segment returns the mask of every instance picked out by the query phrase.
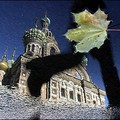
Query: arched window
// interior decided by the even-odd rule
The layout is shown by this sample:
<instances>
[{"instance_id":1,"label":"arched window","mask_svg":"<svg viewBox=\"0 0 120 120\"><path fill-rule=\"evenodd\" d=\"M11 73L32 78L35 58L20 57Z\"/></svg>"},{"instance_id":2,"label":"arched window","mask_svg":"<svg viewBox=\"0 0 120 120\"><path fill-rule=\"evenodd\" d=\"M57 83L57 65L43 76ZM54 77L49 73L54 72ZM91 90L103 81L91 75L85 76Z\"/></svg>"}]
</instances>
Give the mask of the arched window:
<instances>
[{"instance_id":1,"label":"arched window","mask_svg":"<svg viewBox=\"0 0 120 120\"><path fill-rule=\"evenodd\" d=\"M49 36L49 31L46 31L46 36Z\"/></svg>"},{"instance_id":2,"label":"arched window","mask_svg":"<svg viewBox=\"0 0 120 120\"><path fill-rule=\"evenodd\" d=\"M30 51L30 45L28 45L28 51Z\"/></svg>"},{"instance_id":3,"label":"arched window","mask_svg":"<svg viewBox=\"0 0 120 120\"><path fill-rule=\"evenodd\" d=\"M65 97L65 89L63 88L61 88L61 96L64 97Z\"/></svg>"},{"instance_id":4,"label":"arched window","mask_svg":"<svg viewBox=\"0 0 120 120\"><path fill-rule=\"evenodd\" d=\"M36 45L36 52L39 53L39 47L40 46Z\"/></svg>"},{"instance_id":5,"label":"arched window","mask_svg":"<svg viewBox=\"0 0 120 120\"><path fill-rule=\"evenodd\" d=\"M35 46L36 45L32 44L32 50L34 53Z\"/></svg>"},{"instance_id":6,"label":"arched window","mask_svg":"<svg viewBox=\"0 0 120 120\"><path fill-rule=\"evenodd\" d=\"M93 99L93 104L96 105L96 101L94 100Z\"/></svg>"},{"instance_id":7,"label":"arched window","mask_svg":"<svg viewBox=\"0 0 120 120\"><path fill-rule=\"evenodd\" d=\"M71 99L73 99L73 91L69 91L70 100Z\"/></svg>"},{"instance_id":8,"label":"arched window","mask_svg":"<svg viewBox=\"0 0 120 120\"><path fill-rule=\"evenodd\" d=\"M50 55L55 55L56 51L54 47L51 47L50 51Z\"/></svg>"},{"instance_id":9,"label":"arched window","mask_svg":"<svg viewBox=\"0 0 120 120\"><path fill-rule=\"evenodd\" d=\"M81 101L81 95L79 94L77 94L77 99L80 103Z\"/></svg>"},{"instance_id":10,"label":"arched window","mask_svg":"<svg viewBox=\"0 0 120 120\"><path fill-rule=\"evenodd\" d=\"M49 35L51 38L52 34L49 30Z\"/></svg>"}]
</instances>

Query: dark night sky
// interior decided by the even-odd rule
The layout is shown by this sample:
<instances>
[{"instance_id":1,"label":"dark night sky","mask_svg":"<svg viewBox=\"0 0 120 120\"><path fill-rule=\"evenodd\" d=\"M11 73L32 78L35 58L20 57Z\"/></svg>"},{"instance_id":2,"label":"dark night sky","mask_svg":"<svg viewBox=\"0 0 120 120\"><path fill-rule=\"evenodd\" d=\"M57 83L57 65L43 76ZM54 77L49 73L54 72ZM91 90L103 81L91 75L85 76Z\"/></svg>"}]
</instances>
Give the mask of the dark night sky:
<instances>
[{"instance_id":1,"label":"dark night sky","mask_svg":"<svg viewBox=\"0 0 120 120\"><path fill-rule=\"evenodd\" d=\"M3 53L7 47L8 49L7 58L11 60L11 55L14 48L15 46L17 49L15 58L16 58L21 54L24 52L24 48L22 38L25 31L33 27L34 27L34 22L36 17L40 19L44 17L45 12L46 10L51 21L51 24L49 28L51 30L55 37L62 52L63 53L69 53L71 50L69 41L63 36L66 32L70 24L72 16L70 12L72 7L73 3L72 1L0 1L0 60L2 57ZM120 1L104 0L106 7L104 10L109 15L109 19L113 21L113 22L110 26L115 26L113 27L111 28L120 28ZM99 66L97 60L93 59L91 55L88 54L88 58L89 60L87 70L92 79L100 88L104 89L104 85L103 84ZM119 55L120 47L120 33L118 32L108 32L109 36L109 40L111 41L112 49L116 68L117 66L118 73L120 76L120 59ZM119 24L116 26L113 25ZM39 23L39 27L41 27L40 25Z\"/></svg>"}]
</instances>

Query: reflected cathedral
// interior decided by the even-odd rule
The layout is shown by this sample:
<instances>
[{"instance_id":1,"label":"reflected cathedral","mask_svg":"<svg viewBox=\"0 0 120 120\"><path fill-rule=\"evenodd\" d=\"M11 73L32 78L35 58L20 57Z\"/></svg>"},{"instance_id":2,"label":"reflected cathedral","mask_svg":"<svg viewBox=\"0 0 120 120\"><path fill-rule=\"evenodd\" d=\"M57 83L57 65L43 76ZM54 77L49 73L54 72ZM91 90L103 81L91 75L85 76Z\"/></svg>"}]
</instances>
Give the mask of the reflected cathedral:
<instances>
[{"instance_id":1,"label":"reflected cathedral","mask_svg":"<svg viewBox=\"0 0 120 120\"><path fill-rule=\"evenodd\" d=\"M6 50L1 61L0 62L0 81L1 85L5 85L10 87L11 88L15 88L19 89L20 93L23 94L31 95L28 88L27 81L30 74L30 70L26 69L26 63L36 58L43 57L60 53L60 50L54 36L50 30L49 31L50 20L45 14L45 16L41 21L42 29L39 29L36 23L34 28L32 28L25 32L23 38L25 49L24 53L18 57L16 61L14 61L14 58L15 50L13 51L12 58L11 60L7 60L6 55ZM75 67L61 72L52 76L49 82L42 85L41 91L40 100L59 101L68 101L78 103L94 104L95 105L105 106L105 91L102 90L95 85L91 80L86 70L87 60L88 59L84 57L82 61L79 65Z\"/></svg>"}]
</instances>

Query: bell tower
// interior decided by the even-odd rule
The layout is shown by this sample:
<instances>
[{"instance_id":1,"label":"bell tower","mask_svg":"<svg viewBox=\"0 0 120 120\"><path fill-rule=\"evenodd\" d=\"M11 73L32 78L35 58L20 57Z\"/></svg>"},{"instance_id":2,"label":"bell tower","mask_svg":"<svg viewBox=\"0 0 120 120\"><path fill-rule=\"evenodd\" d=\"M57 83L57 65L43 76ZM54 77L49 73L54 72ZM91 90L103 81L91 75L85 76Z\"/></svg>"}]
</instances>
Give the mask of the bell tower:
<instances>
[{"instance_id":1,"label":"bell tower","mask_svg":"<svg viewBox=\"0 0 120 120\"><path fill-rule=\"evenodd\" d=\"M56 40L55 39L55 38L50 30L49 31L50 20L47 16L47 14L45 14L44 18L41 19L42 32L44 33L46 38L46 42L44 42L42 49L42 55L43 57L51 55L59 54L60 53L60 49L59 48ZM41 100L48 99L49 87L50 82L43 84L41 88L41 97L39 98L43 99Z\"/></svg>"},{"instance_id":2,"label":"bell tower","mask_svg":"<svg viewBox=\"0 0 120 120\"><path fill-rule=\"evenodd\" d=\"M57 54L61 53L60 52L60 48L59 50L58 45L55 39L55 38L50 30L49 31L50 20L47 16L47 14L45 14L45 17L41 19L42 31L45 35L46 39L46 42L43 47L43 56L47 56Z\"/></svg>"}]
</instances>

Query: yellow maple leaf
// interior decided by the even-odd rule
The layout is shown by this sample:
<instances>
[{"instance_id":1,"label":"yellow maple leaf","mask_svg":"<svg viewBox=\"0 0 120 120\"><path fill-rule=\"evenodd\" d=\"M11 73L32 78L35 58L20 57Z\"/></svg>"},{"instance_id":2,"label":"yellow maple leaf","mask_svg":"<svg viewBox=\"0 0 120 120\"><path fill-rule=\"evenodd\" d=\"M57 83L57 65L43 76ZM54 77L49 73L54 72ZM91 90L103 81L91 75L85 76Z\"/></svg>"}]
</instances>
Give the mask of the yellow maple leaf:
<instances>
[{"instance_id":1,"label":"yellow maple leaf","mask_svg":"<svg viewBox=\"0 0 120 120\"><path fill-rule=\"evenodd\" d=\"M77 42L76 46L75 44L76 52L88 52L93 48L98 47L96 48L100 48L100 47L104 42L107 37L107 29L110 22L110 21L107 20L107 16L104 12L99 9L93 14L92 15L89 11L85 10L83 12L77 13L73 13L73 15L75 19L75 21L78 25L78 27L77 28L68 30L66 34L65 33L66 38L70 40L71 41L75 41Z\"/></svg>"}]
</instances>

